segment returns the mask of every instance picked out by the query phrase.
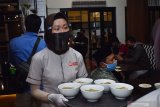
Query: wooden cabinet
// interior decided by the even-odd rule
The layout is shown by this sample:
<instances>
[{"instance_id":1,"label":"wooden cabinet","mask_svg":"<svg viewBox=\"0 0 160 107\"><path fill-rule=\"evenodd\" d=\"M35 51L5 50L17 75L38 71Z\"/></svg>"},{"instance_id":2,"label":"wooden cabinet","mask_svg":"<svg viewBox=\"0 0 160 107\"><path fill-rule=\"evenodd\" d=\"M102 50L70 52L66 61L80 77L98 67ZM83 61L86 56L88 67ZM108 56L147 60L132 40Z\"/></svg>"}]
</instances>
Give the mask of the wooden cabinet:
<instances>
[{"instance_id":1,"label":"wooden cabinet","mask_svg":"<svg viewBox=\"0 0 160 107\"><path fill-rule=\"evenodd\" d=\"M149 42L147 41L148 37L150 40L149 35L148 19L148 7L147 0L127 0L127 5L126 20L126 35L128 36L132 35L133 36L139 41L145 43Z\"/></svg>"}]
</instances>

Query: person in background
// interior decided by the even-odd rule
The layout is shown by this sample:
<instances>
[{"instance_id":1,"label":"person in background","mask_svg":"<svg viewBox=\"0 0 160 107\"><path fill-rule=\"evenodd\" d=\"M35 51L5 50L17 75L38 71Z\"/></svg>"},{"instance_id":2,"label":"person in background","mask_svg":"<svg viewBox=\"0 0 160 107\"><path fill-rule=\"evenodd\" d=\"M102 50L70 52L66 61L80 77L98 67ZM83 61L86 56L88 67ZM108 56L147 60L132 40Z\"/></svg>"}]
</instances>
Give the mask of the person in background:
<instances>
[{"instance_id":1,"label":"person in background","mask_svg":"<svg viewBox=\"0 0 160 107\"><path fill-rule=\"evenodd\" d=\"M111 79L116 81L120 81L122 80L121 76L116 73L115 69L117 64L115 58L115 56L110 47L105 47L107 48L101 48L96 51L93 55L93 59L95 60L97 67L97 68L92 71L90 75L91 78L96 79ZM112 67L108 69L107 66L107 64L108 64Z\"/></svg>"},{"instance_id":2,"label":"person in background","mask_svg":"<svg viewBox=\"0 0 160 107\"><path fill-rule=\"evenodd\" d=\"M108 43L112 49L113 52L117 55L119 52L120 41L119 40L117 37L118 36L110 35L108 37Z\"/></svg>"},{"instance_id":3,"label":"person in background","mask_svg":"<svg viewBox=\"0 0 160 107\"><path fill-rule=\"evenodd\" d=\"M94 50L98 48L98 38L94 29L92 32L91 30L91 36L92 46L93 51Z\"/></svg>"},{"instance_id":4,"label":"person in background","mask_svg":"<svg viewBox=\"0 0 160 107\"><path fill-rule=\"evenodd\" d=\"M124 56L128 53L128 49L126 45L127 44L122 44L119 40L117 36L113 35L110 30L109 28L106 33L105 31L104 37L108 38L107 39L107 41L110 46L115 54L118 55Z\"/></svg>"},{"instance_id":5,"label":"person in background","mask_svg":"<svg viewBox=\"0 0 160 107\"><path fill-rule=\"evenodd\" d=\"M155 58L156 66L157 70L160 71L160 44L159 46L160 38L160 19L158 19L155 23L152 29L152 35L154 47Z\"/></svg>"},{"instance_id":6,"label":"person in background","mask_svg":"<svg viewBox=\"0 0 160 107\"><path fill-rule=\"evenodd\" d=\"M128 47L128 51L127 55L126 55L123 57L119 55L116 56L117 60L121 63L124 64L125 67L127 67L126 70L128 72L124 72L126 73L126 77L132 77L134 73L135 74L138 76L139 74L143 74L146 73L146 70L147 72L150 66L150 63L149 58L148 58L146 53L142 45L142 43L136 41L136 39L132 36L128 36L126 40L126 44ZM131 69L136 69L132 71ZM136 78L136 77L137 76L133 77ZM128 66L125 66L126 65ZM134 72L135 71L137 72Z\"/></svg>"},{"instance_id":7,"label":"person in background","mask_svg":"<svg viewBox=\"0 0 160 107\"><path fill-rule=\"evenodd\" d=\"M85 57L87 53L88 49L88 39L85 35L85 30L83 29L81 29L80 32L77 32L77 36L74 41L75 45L74 43L74 49L81 53L85 61Z\"/></svg>"},{"instance_id":8,"label":"person in background","mask_svg":"<svg viewBox=\"0 0 160 107\"><path fill-rule=\"evenodd\" d=\"M30 56L36 40L37 40L38 36L37 34L40 28L41 22L41 21L40 17L34 14L33 14L26 16L25 22L26 32L20 36L14 38L10 41L9 46L10 62L15 66L21 62L23 61L27 61L29 57ZM16 107L31 107L32 99L30 93L30 89L26 89L25 91L24 89L24 93L17 93L16 96ZM45 41L42 39L41 39L36 51L37 52L45 48L46 46Z\"/></svg>"},{"instance_id":9,"label":"person in background","mask_svg":"<svg viewBox=\"0 0 160 107\"><path fill-rule=\"evenodd\" d=\"M139 63L137 62L141 63L139 62L144 63L146 62L146 64L148 60L145 59L149 59L148 58L142 45L142 43L136 41L136 39L132 36L128 36L126 40L126 46L127 44L129 51L128 49L128 54L124 57L119 56L117 57L119 61L127 62L130 63L130 62L133 63Z\"/></svg>"},{"instance_id":10,"label":"person in background","mask_svg":"<svg viewBox=\"0 0 160 107\"><path fill-rule=\"evenodd\" d=\"M63 95L59 93L58 86L59 84L67 82L70 82L80 77L87 77L88 75L83 59L82 55L77 51L70 47L69 47L68 43L71 36L67 18L63 13L59 12L58 13L52 14L48 16L45 20L45 39L47 46L45 49L37 53L33 56L30 68L29 74L26 80L30 84L31 88L31 92L34 97L42 101L42 106L40 107L59 107L66 106L64 103L68 101ZM42 83L43 89L39 88Z\"/></svg>"},{"instance_id":11,"label":"person in background","mask_svg":"<svg viewBox=\"0 0 160 107\"><path fill-rule=\"evenodd\" d=\"M124 56L128 53L128 49L126 45L127 44L123 44L119 41L118 37L112 34L108 28L107 32L104 32L104 38L106 39L104 39L109 46L110 44L110 48L111 47L113 52L117 55Z\"/></svg>"},{"instance_id":12,"label":"person in background","mask_svg":"<svg viewBox=\"0 0 160 107\"><path fill-rule=\"evenodd\" d=\"M128 48L126 44L120 44L119 49L118 55L119 55L123 57L125 57L128 53Z\"/></svg>"}]
</instances>

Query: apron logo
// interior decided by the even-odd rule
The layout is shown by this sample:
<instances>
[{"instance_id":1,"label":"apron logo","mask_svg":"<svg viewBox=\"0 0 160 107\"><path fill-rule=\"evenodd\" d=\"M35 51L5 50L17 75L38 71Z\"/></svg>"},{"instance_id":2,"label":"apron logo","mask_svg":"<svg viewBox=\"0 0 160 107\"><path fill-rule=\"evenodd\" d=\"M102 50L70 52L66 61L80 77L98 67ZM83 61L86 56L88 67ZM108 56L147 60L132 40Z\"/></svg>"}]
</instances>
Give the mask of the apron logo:
<instances>
[{"instance_id":1,"label":"apron logo","mask_svg":"<svg viewBox=\"0 0 160 107\"><path fill-rule=\"evenodd\" d=\"M71 66L77 66L78 64L78 62L75 62L69 61L68 65Z\"/></svg>"}]
</instances>

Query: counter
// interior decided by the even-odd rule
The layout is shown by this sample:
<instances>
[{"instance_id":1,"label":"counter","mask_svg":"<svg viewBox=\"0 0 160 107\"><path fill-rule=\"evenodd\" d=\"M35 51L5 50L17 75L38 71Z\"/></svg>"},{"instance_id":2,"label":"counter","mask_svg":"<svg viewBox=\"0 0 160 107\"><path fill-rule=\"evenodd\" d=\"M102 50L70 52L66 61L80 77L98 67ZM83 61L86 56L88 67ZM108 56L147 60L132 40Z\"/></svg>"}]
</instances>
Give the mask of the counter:
<instances>
[{"instance_id":1,"label":"counter","mask_svg":"<svg viewBox=\"0 0 160 107\"><path fill-rule=\"evenodd\" d=\"M15 105L16 95L17 94L12 94L8 95L0 95L0 107L15 107L16 103Z\"/></svg>"}]
</instances>

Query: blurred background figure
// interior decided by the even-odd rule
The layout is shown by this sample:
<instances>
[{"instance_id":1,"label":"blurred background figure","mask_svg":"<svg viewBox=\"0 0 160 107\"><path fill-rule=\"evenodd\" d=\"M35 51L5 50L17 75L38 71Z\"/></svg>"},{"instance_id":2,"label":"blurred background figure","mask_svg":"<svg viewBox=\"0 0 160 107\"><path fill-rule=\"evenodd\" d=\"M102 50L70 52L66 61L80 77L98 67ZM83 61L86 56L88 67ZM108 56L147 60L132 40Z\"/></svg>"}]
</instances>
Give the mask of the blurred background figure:
<instances>
[{"instance_id":1,"label":"blurred background figure","mask_svg":"<svg viewBox=\"0 0 160 107\"><path fill-rule=\"evenodd\" d=\"M150 67L150 62L148 57L143 47L142 43L141 43L137 41L136 40L133 36L128 36L126 40L126 44L128 48L128 53L124 56L117 55L116 57L119 62L120 63L125 66L127 67L125 68L127 72L125 72L126 76L126 79L132 78L132 80L134 75L134 78L137 78L138 76L146 73Z\"/></svg>"},{"instance_id":2,"label":"blurred background figure","mask_svg":"<svg viewBox=\"0 0 160 107\"><path fill-rule=\"evenodd\" d=\"M127 54L128 52L128 48L126 44L122 44L119 40L117 36L113 35L110 31L111 30L107 30L107 32L104 32L105 44L107 43L111 48L113 52L117 55L119 55L123 56Z\"/></svg>"},{"instance_id":3,"label":"blurred background figure","mask_svg":"<svg viewBox=\"0 0 160 107\"><path fill-rule=\"evenodd\" d=\"M136 40L133 36L128 36L126 40L126 44L128 48L128 54L125 56L124 57L120 56L117 57L119 61L131 63L142 63L140 65L146 64L150 61L147 60L148 58L144 49L142 45L143 44L137 41Z\"/></svg>"},{"instance_id":4,"label":"blurred background figure","mask_svg":"<svg viewBox=\"0 0 160 107\"><path fill-rule=\"evenodd\" d=\"M88 39L85 35L85 30L83 29L81 29L80 32L77 32L77 36L74 41L75 45L74 43L74 49L80 52L82 55L84 59L85 62L85 57L87 53L88 49Z\"/></svg>"},{"instance_id":5,"label":"blurred background figure","mask_svg":"<svg viewBox=\"0 0 160 107\"><path fill-rule=\"evenodd\" d=\"M99 41L97 36L96 35L95 31L92 31L91 34L92 47L93 50L97 49Z\"/></svg>"},{"instance_id":6,"label":"blurred background figure","mask_svg":"<svg viewBox=\"0 0 160 107\"><path fill-rule=\"evenodd\" d=\"M128 53L128 48L126 44L120 44L119 49L118 55L119 55L123 57L127 55Z\"/></svg>"},{"instance_id":7,"label":"blurred background figure","mask_svg":"<svg viewBox=\"0 0 160 107\"><path fill-rule=\"evenodd\" d=\"M152 34L154 47L155 58L156 62L155 60L156 64L156 67L159 72L160 70L160 44L159 46L160 38L160 19L158 19L155 23L152 30Z\"/></svg>"},{"instance_id":8,"label":"blurred background figure","mask_svg":"<svg viewBox=\"0 0 160 107\"><path fill-rule=\"evenodd\" d=\"M117 36L112 35L108 35L108 43L111 47L113 52L117 55L119 52L120 41L119 40L117 37Z\"/></svg>"},{"instance_id":9,"label":"blurred background figure","mask_svg":"<svg viewBox=\"0 0 160 107\"><path fill-rule=\"evenodd\" d=\"M24 61L27 61L32 52L32 50L36 41L38 37L38 33L40 28L41 22L41 21L40 17L34 14L33 14L26 16L25 22L26 32L20 36L16 37L11 40L9 46L10 44L10 60L12 64L16 66L18 64ZM24 89L22 93L17 93L16 96L16 107L32 107L33 105L33 99L30 94L30 87L26 87L28 88ZM46 46L45 41L42 39L41 39L38 45L36 52L37 52L45 48ZM19 78L18 81L20 81Z\"/></svg>"}]
</instances>

